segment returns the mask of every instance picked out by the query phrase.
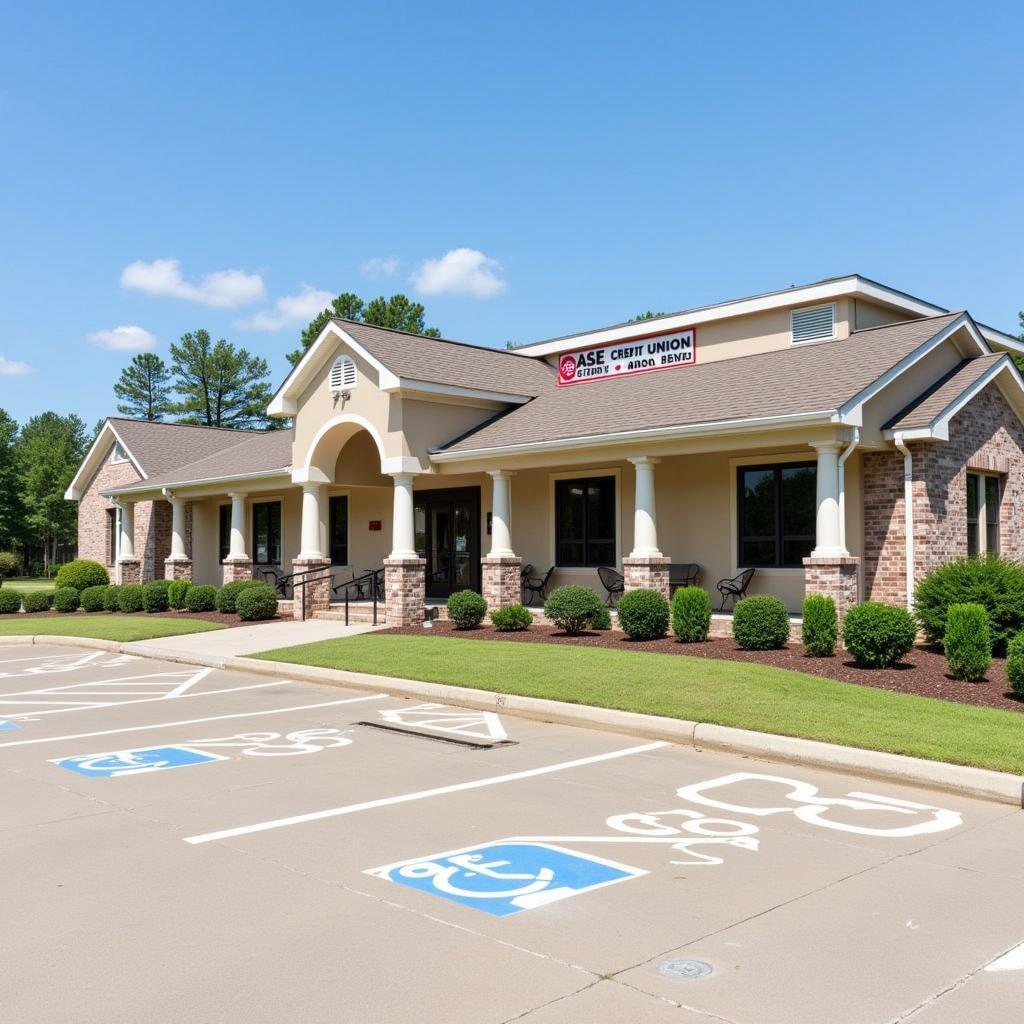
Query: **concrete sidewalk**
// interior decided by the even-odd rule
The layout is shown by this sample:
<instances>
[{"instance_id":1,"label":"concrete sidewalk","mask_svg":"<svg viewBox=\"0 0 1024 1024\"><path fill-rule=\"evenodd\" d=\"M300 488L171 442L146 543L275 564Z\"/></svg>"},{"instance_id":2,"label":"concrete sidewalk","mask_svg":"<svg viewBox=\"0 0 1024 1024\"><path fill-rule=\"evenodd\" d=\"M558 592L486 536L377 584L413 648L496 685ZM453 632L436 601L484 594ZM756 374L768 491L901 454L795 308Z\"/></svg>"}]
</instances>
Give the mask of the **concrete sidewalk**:
<instances>
[{"instance_id":1,"label":"concrete sidewalk","mask_svg":"<svg viewBox=\"0 0 1024 1024\"><path fill-rule=\"evenodd\" d=\"M122 645L123 651L151 657L163 657L173 660L194 660L206 664L222 665L226 659L275 649L282 647L356 635L382 628L366 624L345 625L339 622L319 620L296 621L292 620L145 640Z\"/></svg>"}]
</instances>

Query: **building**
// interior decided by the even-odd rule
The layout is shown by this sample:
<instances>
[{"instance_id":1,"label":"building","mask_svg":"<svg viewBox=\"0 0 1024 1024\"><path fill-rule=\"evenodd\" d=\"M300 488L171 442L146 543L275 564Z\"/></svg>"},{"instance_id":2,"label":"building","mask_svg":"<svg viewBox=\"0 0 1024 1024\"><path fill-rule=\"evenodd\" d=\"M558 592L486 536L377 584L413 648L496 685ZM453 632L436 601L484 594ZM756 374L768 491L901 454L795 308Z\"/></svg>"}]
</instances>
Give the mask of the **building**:
<instances>
[{"instance_id":1,"label":"building","mask_svg":"<svg viewBox=\"0 0 1024 1024\"><path fill-rule=\"evenodd\" d=\"M796 612L806 591L832 594L841 610L859 599L908 602L916 577L958 554L993 551L1024 558L1020 511L1024 497L1024 384L1008 353L1024 349L1016 338L856 274L502 351L333 319L283 383L268 410L293 421L289 430L255 433L108 419L66 494L80 503L79 554L114 566L122 582L168 575L216 583L274 569L315 581L294 591L298 615L327 606L333 584L384 564L388 623L418 622L426 605L465 587L480 590L492 606L518 601L523 563L542 575L553 566L552 584L584 583L603 593L596 569L617 566L630 586L669 590L670 563L698 563L704 587L754 567L749 593L776 593Z\"/></svg>"}]
</instances>

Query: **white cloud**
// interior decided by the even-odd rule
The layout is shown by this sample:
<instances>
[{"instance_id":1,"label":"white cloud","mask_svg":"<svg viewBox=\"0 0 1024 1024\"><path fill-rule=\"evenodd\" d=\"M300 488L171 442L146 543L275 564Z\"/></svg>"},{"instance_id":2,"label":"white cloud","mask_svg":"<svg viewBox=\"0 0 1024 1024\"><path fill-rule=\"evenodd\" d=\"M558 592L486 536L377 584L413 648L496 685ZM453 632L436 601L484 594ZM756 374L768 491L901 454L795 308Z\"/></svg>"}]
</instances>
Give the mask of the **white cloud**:
<instances>
[{"instance_id":1,"label":"white cloud","mask_svg":"<svg viewBox=\"0 0 1024 1024\"><path fill-rule=\"evenodd\" d=\"M260 300L264 295L264 286L261 276L232 269L210 272L196 284L186 281L182 275L179 261L175 259L159 259L148 262L135 261L124 268L121 275L121 286L154 295L175 297L215 307L229 308Z\"/></svg>"},{"instance_id":2,"label":"white cloud","mask_svg":"<svg viewBox=\"0 0 1024 1024\"><path fill-rule=\"evenodd\" d=\"M245 330L275 332L291 325L304 325L325 309L330 308L334 295L327 291L315 289L311 285L303 284L297 294L282 296L275 301L273 309L260 311L251 316L235 321L235 326Z\"/></svg>"},{"instance_id":3,"label":"white cloud","mask_svg":"<svg viewBox=\"0 0 1024 1024\"><path fill-rule=\"evenodd\" d=\"M96 344L109 349L119 351L142 352L151 351L156 347L157 341L153 334L140 326L134 325L122 325L111 329L105 329L92 332L88 335L88 340Z\"/></svg>"},{"instance_id":4,"label":"white cloud","mask_svg":"<svg viewBox=\"0 0 1024 1024\"><path fill-rule=\"evenodd\" d=\"M374 257L360 264L360 271L367 276L393 276L398 273L400 266L400 262L397 257L391 256L385 257Z\"/></svg>"},{"instance_id":5,"label":"white cloud","mask_svg":"<svg viewBox=\"0 0 1024 1024\"><path fill-rule=\"evenodd\" d=\"M424 261L412 275L411 282L418 291L427 295L444 294L467 294L482 298L494 296L505 290L507 285L501 274L501 265L478 250L461 246L446 253L440 259Z\"/></svg>"},{"instance_id":6,"label":"white cloud","mask_svg":"<svg viewBox=\"0 0 1024 1024\"><path fill-rule=\"evenodd\" d=\"M0 354L0 377L5 377L22 376L30 372L32 368L27 363L8 359Z\"/></svg>"}]
</instances>

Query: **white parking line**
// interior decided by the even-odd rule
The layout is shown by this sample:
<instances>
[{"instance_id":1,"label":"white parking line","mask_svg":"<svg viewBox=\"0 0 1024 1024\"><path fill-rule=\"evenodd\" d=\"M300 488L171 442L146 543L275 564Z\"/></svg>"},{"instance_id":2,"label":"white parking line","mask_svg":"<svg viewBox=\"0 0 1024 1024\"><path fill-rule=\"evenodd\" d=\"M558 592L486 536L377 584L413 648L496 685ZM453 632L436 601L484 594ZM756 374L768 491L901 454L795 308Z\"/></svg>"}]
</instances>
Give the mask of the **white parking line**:
<instances>
[{"instance_id":1,"label":"white parking line","mask_svg":"<svg viewBox=\"0 0 1024 1024\"><path fill-rule=\"evenodd\" d=\"M574 760L498 776L354 804L188 837L182 840L193 845L334 817L356 813L367 810L511 782L641 753L669 746L665 740L650 743Z\"/></svg>"},{"instance_id":2,"label":"white parking line","mask_svg":"<svg viewBox=\"0 0 1024 1024\"><path fill-rule=\"evenodd\" d=\"M152 730L219 720L260 716L348 704L364 701L384 699L389 695L381 693L373 695L305 705L248 712L235 713L164 723L128 727L53 737L44 737L0 743L0 748L66 741L121 733ZM276 683L258 684L262 686L279 685L294 681L290 680L283 680ZM234 692L232 691L210 691L214 692ZM241 687L235 689L246 689L250 687Z\"/></svg>"},{"instance_id":3,"label":"white parking line","mask_svg":"<svg viewBox=\"0 0 1024 1024\"><path fill-rule=\"evenodd\" d=\"M993 961L984 968L986 972L1015 971L1024 969L1024 943L1016 946Z\"/></svg>"}]
</instances>

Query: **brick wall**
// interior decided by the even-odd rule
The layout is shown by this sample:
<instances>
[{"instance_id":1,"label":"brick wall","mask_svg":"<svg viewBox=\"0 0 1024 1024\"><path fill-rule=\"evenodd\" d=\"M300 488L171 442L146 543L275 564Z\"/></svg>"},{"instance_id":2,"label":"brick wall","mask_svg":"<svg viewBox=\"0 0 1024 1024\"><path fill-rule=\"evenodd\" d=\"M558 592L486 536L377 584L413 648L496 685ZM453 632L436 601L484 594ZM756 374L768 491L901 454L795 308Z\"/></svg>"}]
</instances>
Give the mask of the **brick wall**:
<instances>
[{"instance_id":1,"label":"brick wall","mask_svg":"<svg viewBox=\"0 0 1024 1024\"><path fill-rule=\"evenodd\" d=\"M1002 476L1003 489L1000 512L1001 553L1017 560L1024 558L1024 532L1019 523L1024 495L1024 428L996 385L992 383L951 420L949 442L913 442L908 444L913 456L913 491L915 574L917 578L955 557L966 555L966 474L973 469L998 473ZM863 456L864 550L863 566L866 598L891 603L906 602L905 566L903 457L898 451L870 452Z\"/></svg>"},{"instance_id":2,"label":"brick wall","mask_svg":"<svg viewBox=\"0 0 1024 1024\"><path fill-rule=\"evenodd\" d=\"M130 462L111 463L109 458L113 448L111 444L100 467L88 483L79 502L78 535L78 557L113 566L113 553L109 549L109 522L106 511L111 507L107 500L100 495L101 490L130 485L142 479ZM139 536L138 506L136 512L136 544Z\"/></svg>"}]
</instances>

